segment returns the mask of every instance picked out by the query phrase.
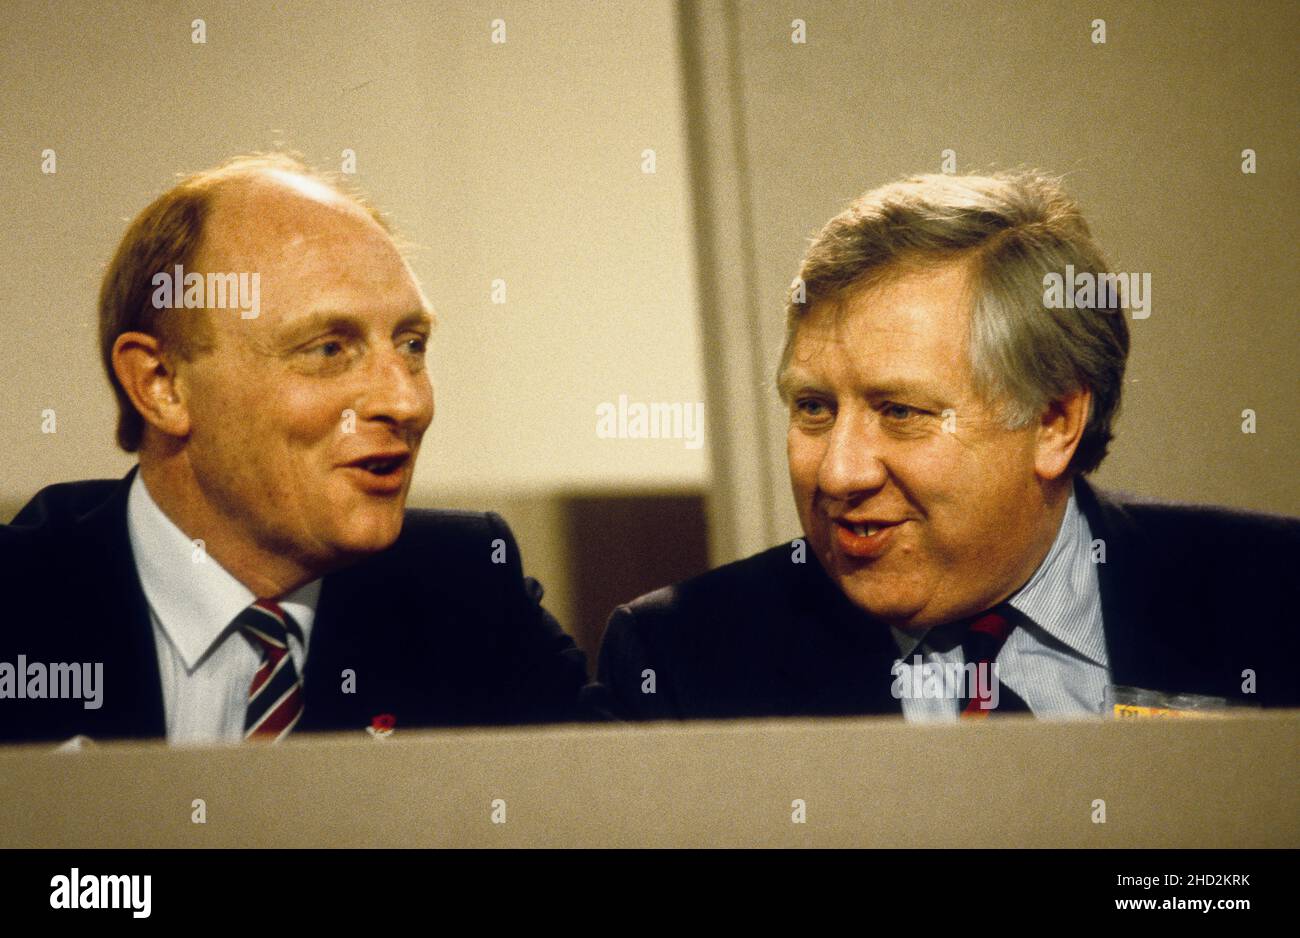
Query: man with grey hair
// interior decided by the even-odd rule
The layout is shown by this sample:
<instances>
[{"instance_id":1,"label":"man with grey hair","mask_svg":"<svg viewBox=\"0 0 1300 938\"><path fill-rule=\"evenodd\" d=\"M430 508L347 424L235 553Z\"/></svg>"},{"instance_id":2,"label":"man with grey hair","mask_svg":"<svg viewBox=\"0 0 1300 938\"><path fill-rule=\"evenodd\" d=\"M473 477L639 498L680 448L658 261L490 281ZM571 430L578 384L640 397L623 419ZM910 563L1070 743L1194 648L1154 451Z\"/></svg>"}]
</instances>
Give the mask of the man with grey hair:
<instances>
[{"instance_id":1,"label":"man with grey hair","mask_svg":"<svg viewBox=\"0 0 1300 938\"><path fill-rule=\"evenodd\" d=\"M1300 520L1221 509L1142 503L1097 491L1085 478L1105 457L1119 407L1129 337L1124 304L1076 203L1051 179L1031 172L988 176L918 176L870 191L829 222L811 245L791 292L778 386L789 413L787 445L790 476L804 537L621 606L612 615L601 652L600 675L618 713L633 719L902 713L908 720L944 720L1016 712L1065 717L1243 704L1300 706L1300 684L1290 663L1300 654L1299 595L1288 572L1300 557ZM1069 271L1069 303L1049 288Z\"/></svg>"}]
</instances>

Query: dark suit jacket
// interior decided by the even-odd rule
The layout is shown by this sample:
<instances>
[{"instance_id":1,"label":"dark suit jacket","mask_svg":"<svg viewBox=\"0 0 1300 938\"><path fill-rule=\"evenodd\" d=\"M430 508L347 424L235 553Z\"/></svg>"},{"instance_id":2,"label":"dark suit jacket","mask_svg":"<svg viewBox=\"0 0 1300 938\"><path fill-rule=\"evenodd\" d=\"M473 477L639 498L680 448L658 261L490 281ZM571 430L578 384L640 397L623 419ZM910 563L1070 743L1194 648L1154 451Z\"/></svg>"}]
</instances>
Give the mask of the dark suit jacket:
<instances>
[{"instance_id":1,"label":"dark suit jacket","mask_svg":"<svg viewBox=\"0 0 1300 938\"><path fill-rule=\"evenodd\" d=\"M809 552L806 563L794 564L789 543L619 606L611 616L600 655L599 676L615 713L629 719L875 714L901 714L901 701L893 697L891 666L899 655L889 629L853 607ZM1113 684L1154 690L1205 694L1263 706L1300 707L1300 519L1224 509L1146 502L1101 493L1080 479L1075 494L1095 537L1105 541L1106 558L1098 570L1105 633ZM1243 671L1256 673L1256 693L1242 694ZM654 670L655 694L642 693L645 669Z\"/></svg>"},{"instance_id":2,"label":"dark suit jacket","mask_svg":"<svg viewBox=\"0 0 1300 938\"><path fill-rule=\"evenodd\" d=\"M408 509L400 538L388 549L324 578L304 672L305 711L294 732L338 730L364 731L380 713L396 716L395 728L571 721L588 717L579 699L586 677L584 656L540 605L541 587L524 574L511 530L496 514ZM65 739L81 733L95 739L165 736L164 707L151 621L127 534L126 503L133 472L124 479L58 484L43 489L0 534L0 574L5 608L0 623L0 661L15 664L20 653L30 662L103 662L103 707L89 711L80 700L0 700L0 742ZM492 541L505 542L507 563L491 563ZM355 671L355 693L342 693L344 669Z\"/></svg>"}]
</instances>

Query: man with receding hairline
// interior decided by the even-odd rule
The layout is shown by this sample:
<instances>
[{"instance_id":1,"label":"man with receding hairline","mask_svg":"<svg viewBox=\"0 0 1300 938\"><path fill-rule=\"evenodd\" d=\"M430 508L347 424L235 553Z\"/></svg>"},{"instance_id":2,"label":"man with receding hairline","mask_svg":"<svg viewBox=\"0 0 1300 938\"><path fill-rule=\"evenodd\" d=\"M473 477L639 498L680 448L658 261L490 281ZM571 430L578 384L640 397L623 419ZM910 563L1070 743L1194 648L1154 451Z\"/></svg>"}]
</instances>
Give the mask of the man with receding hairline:
<instances>
[{"instance_id":1,"label":"man with receding hairline","mask_svg":"<svg viewBox=\"0 0 1300 938\"><path fill-rule=\"evenodd\" d=\"M1144 502L1099 491L1086 478L1101 462L1114 435L1129 345L1128 314L1111 290L1082 289L1061 303L1047 287L1062 282L1115 283L1077 205L1054 180L1032 172L988 176L920 176L869 191L828 223L811 245L792 289L778 387L788 413L787 464L804 537L635 600L613 611L604 640L598 673L616 711L631 719L881 714L922 722L1018 713L1046 717L1082 717L1237 705L1300 706L1300 596L1291 571L1300 559L1300 520L1258 513Z\"/></svg>"},{"instance_id":2,"label":"man with receding hairline","mask_svg":"<svg viewBox=\"0 0 1300 938\"><path fill-rule=\"evenodd\" d=\"M541 588L525 576L511 532L497 515L407 510L405 504L421 442L435 412L425 358L434 316L381 216L333 180L285 156L241 158L185 179L134 220L105 276L100 305L101 350L119 405L118 441L139 460L124 480L57 484L39 493L0 537L13 604L0 636L0 660L104 662L100 707L30 695L0 700L5 739L164 737L173 742L276 740L307 729L382 733L414 727L574 720L586 717L578 697L585 680L584 657L540 605Z\"/></svg>"}]
</instances>

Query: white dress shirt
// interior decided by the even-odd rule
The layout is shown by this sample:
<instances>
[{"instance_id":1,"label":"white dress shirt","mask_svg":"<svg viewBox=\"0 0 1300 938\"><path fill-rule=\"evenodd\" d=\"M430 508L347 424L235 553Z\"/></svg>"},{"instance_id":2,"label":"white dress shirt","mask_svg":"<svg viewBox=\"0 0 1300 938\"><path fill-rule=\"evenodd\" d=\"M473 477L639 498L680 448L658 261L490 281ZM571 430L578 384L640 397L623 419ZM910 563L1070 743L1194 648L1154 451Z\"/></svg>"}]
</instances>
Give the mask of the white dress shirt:
<instances>
[{"instance_id":1,"label":"white dress shirt","mask_svg":"<svg viewBox=\"0 0 1300 938\"><path fill-rule=\"evenodd\" d=\"M128 496L127 527L135 562L150 612L162 686L168 743L241 742L249 689L262 656L232 625L233 619L257 598L174 524L155 503L137 471ZM302 677L321 584L319 578L277 601L301 628L302 640L290 633L290 654Z\"/></svg>"},{"instance_id":2,"label":"white dress shirt","mask_svg":"<svg viewBox=\"0 0 1300 938\"><path fill-rule=\"evenodd\" d=\"M1105 687L1110 681L1097 568L1091 557L1092 534L1086 518L1078 509L1072 492L1052 547L1032 577L1007 601L1032 621L1014 629L996 659L998 680L1017 694L1038 718L1102 717ZM907 686L912 686L913 656L920 654L924 665L963 664L965 659L960 645L941 651L929 647L925 638L893 628L893 634L900 651L900 667ZM902 697L903 716L909 721L957 721L957 700L949 697Z\"/></svg>"}]
</instances>

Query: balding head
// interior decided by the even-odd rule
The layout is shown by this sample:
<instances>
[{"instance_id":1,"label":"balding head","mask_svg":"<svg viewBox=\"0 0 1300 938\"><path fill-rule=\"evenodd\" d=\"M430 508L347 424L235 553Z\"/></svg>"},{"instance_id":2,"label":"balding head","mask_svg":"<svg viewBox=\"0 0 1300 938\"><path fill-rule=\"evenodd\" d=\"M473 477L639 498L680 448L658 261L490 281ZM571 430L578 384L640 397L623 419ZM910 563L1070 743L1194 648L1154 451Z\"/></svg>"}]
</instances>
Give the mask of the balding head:
<instances>
[{"instance_id":1,"label":"balding head","mask_svg":"<svg viewBox=\"0 0 1300 938\"><path fill-rule=\"evenodd\" d=\"M278 205L292 213L296 194L299 209L308 201L369 218L375 227L391 237L392 232L383 216L360 195L349 191L337 177L316 170L286 154L256 154L236 157L215 167L186 176L148 206L131 222L106 272L99 295L99 329L101 358L119 405L117 441L124 450L135 453L143 442L144 422L115 374L111 352L118 337L125 332L141 332L156 336L166 349L186 361L210 349L213 338L205 309L160 309L153 303L154 275L176 269L197 270L198 255L219 204L230 225L239 225L267 206Z\"/></svg>"},{"instance_id":2,"label":"balding head","mask_svg":"<svg viewBox=\"0 0 1300 938\"><path fill-rule=\"evenodd\" d=\"M433 392L423 359L433 320L411 271L378 215L322 176L259 160L229 165L182 184L138 219L127 239L135 245L151 241L133 235L179 230L186 289L207 287L205 308L155 309L142 283L166 268L138 263L160 252L124 246L105 286L104 355L123 405L122 443L140 454L140 474L150 494L177 527L259 596L277 596L353 559L388 547L397 536L420 442L433 417ZM227 280L240 286L238 304L222 303L211 284ZM259 298L251 310L244 308L244 283L253 284ZM117 304L118 294L136 297L136 305Z\"/></svg>"}]
</instances>

